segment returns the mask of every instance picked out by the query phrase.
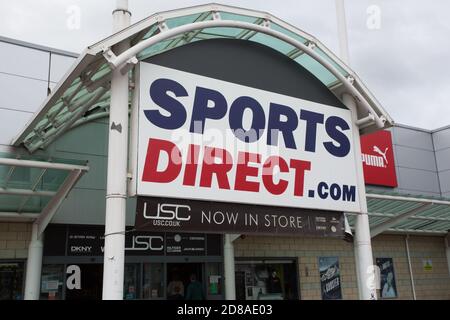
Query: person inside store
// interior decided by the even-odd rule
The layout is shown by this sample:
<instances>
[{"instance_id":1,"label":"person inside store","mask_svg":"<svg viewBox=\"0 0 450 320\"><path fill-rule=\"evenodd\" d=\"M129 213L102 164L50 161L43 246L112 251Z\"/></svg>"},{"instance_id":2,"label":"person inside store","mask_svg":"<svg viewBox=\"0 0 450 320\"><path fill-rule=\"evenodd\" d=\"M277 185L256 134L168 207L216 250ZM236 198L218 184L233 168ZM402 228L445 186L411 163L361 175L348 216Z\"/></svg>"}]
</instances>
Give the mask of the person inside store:
<instances>
[{"instance_id":1,"label":"person inside store","mask_svg":"<svg viewBox=\"0 0 450 320\"><path fill-rule=\"evenodd\" d=\"M203 288L202 283L198 281L196 275L191 273L190 278L190 282L187 287L185 299L188 300L205 300L205 294Z\"/></svg>"},{"instance_id":2,"label":"person inside store","mask_svg":"<svg viewBox=\"0 0 450 320\"><path fill-rule=\"evenodd\" d=\"M281 281L277 274L276 270L273 269L270 274L267 281L267 292L270 293L274 294L278 294L282 293Z\"/></svg>"},{"instance_id":3,"label":"person inside store","mask_svg":"<svg viewBox=\"0 0 450 320\"><path fill-rule=\"evenodd\" d=\"M168 285L167 292L167 298L170 300L182 300L184 297L184 285L182 281L180 281L178 274L174 273L172 280Z\"/></svg>"}]
</instances>

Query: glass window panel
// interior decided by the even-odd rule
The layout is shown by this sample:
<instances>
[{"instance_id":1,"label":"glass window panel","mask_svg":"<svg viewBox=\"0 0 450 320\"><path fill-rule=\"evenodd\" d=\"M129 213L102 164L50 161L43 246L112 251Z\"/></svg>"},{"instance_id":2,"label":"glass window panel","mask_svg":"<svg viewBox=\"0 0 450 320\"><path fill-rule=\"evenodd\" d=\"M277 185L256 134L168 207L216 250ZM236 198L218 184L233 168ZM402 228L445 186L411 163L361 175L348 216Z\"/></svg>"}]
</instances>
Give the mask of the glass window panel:
<instances>
[{"instance_id":1,"label":"glass window panel","mask_svg":"<svg viewBox=\"0 0 450 320\"><path fill-rule=\"evenodd\" d=\"M188 41L188 39L192 38L193 32L189 32L191 33L185 33L169 42L168 43L161 51L161 52L166 50L175 48L183 45L187 43Z\"/></svg>"},{"instance_id":2,"label":"glass window panel","mask_svg":"<svg viewBox=\"0 0 450 320\"><path fill-rule=\"evenodd\" d=\"M62 300L62 293L64 282L64 265L43 265L42 269L41 284L41 289L40 300Z\"/></svg>"},{"instance_id":3,"label":"glass window panel","mask_svg":"<svg viewBox=\"0 0 450 320\"><path fill-rule=\"evenodd\" d=\"M67 279L72 276L76 276L71 278L69 282L70 286L65 285L65 300L101 300L102 294L103 265L94 263L90 263L88 264L76 264L77 267L79 267L79 274L77 270L69 270L69 268L65 269ZM72 286L79 281L80 289ZM77 272L80 278L76 279Z\"/></svg>"},{"instance_id":4,"label":"glass window panel","mask_svg":"<svg viewBox=\"0 0 450 320\"><path fill-rule=\"evenodd\" d=\"M57 191L62 184L68 176L69 172L65 170L47 169L37 189L38 190L44 190Z\"/></svg>"},{"instance_id":5,"label":"glass window panel","mask_svg":"<svg viewBox=\"0 0 450 320\"><path fill-rule=\"evenodd\" d=\"M132 264L130 263L125 264L124 277L124 300L133 300L139 298L139 293L140 287L139 289L140 279L140 264L134 263Z\"/></svg>"},{"instance_id":6,"label":"glass window panel","mask_svg":"<svg viewBox=\"0 0 450 320\"><path fill-rule=\"evenodd\" d=\"M174 28L183 25L191 23L195 21L201 15L198 13L195 14L172 18L166 20L166 23L169 28Z\"/></svg>"},{"instance_id":7,"label":"glass window panel","mask_svg":"<svg viewBox=\"0 0 450 320\"><path fill-rule=\"evenodd\" d=\"M161 263L145 263L143 266L144 270L143 271L143 299L156 299L164 297L164 265Z\"/></svg>"},{"instance_id":8,"label":"glass window panel","mask_svg":"<svg viewBox=\"0 0 450 320\"><path fill-rule=\"evenodd\" d=\"M25 196L22 198L26 199L26 201L21 210L21 212L30 212L32 213L37 212L41 212L43 209L51 199L51 197L33 196Z\"/></svg>"},{"instance_id":9,"label":"glass window panel","mask_svg":"<svg viewBox=\"0 0 450 320\"><path fill-rule=\"evenodd\" d=\"M37 170L32 170L32 168L26 167L16 167L11 175L10 179L7 184L7 187L12 188L25 189L29 189L31 188L32 180L32 171L36 171Z\"/></svg>"},{"instance_id":10,"label":"glass window panel","mask_svg":"<svg viewBox=\"0 0 450 320\"><path fill-rule=\"evenodd\" d=\"M261 19L250 16L242 15L226 12L220 12L221 19L224 20L242 21L243 22L255 23L257 21Z\"/></svg>"},{"instance_id":11,"label":"glass window panel","mask_svg":"<svg viewBox=\"0 0 450 320\"><path fill-rule=\"evenodd\" d=\"M215 34L220 36L235 37L245 29L226 27L216 27L212 28L205 28L204 31L210 34Z\"/></svg>"},{"instance_id":12,"label":"glass window panel","mask_svg":"<svg viewBox=\"0 0 450 320\"><path fill-rule=\"evenodd\" d=\"M0 300L22 300L23 298L24 267L24 262L2 262L0 265Z\"/></svg>"},{"instance_id":13,"label":"glass window panel","mask_svg":"<svg viewBox=\"0 0 450 320\"><path fill-rule=\"evenodd\" d=\"M230 38L226 36L221 36L214 34L210 34L206 32L202 32L198 34L197 34L195 38L192 40L190 41L192 42L200 40L214 39L219 38Z\"/></svg>"},{"instance_id":14,"label":"glass window panel","mask_svg":"<svg viewBox=\"0 0 450 320\"><path fill-rule=\"evenodd\" d=\"M43 169L37 168L15 167L6 184L5 180L9 174L10 166L0 166L0 186L4 188L32 190L31 189L41 173ZM51 197L19 195L0 195L0 210L7 212L15 212L19 210L22 212L40 212L47 204ZM55 184L48 183L44 184L41 182L37 185L35 190L49 190L54 191L58 190L61 183ZM67 171L61 171L61 175L67 176ZM57 175L59 173L53 172L49 174ZM63 180L60 177L58 181ZM56 182L53 178L53 182L56 183Z\"/></svg>"},{"instance_id":15,"label":"glass window panel","mask_svg":"<svg viewBox=\"0 0 450 320\"><path fill-rule=\"evenodd\" d=\"M0 210L6 212L16 212L18 207L20 204L23 198L23 196L11 195L0 195Z\"/></svg>"},{"instance_id":16,"label":"glass window panel","mask_svg":"<svg viewBox=\"0 0 450 320\"><path fill-rule=\"evenodd\" d=\"M222 296L223 280L221 276L221 263L207 263L206 266L206 274L207 288L207 292L208 296Z\"/></svg>"},{"instance_id":17,"label":"glass window panel","mask_svg":"<svg viewBox=\"0 0 450 320\"><path fill-rule=\"evenodd\" d=\"M237 300L293 300L298 299L298 279L296 269L296 265L294 261L273 261L267 260L263 262L250 261L236 264L236 296Z\"/></svg>"},{"instance_id":18,"label":"glass window panel","mask_svg":"<svg viewBox=\"0 0 450 320\"><path fill-rule=\"evenodd\" d=\"M174 40L173 39L169 39L167 40L166 40L159 42L156 44L145 49L139 53L137 57L138 57L139 60L143 60L151 56L159 53L165 50L165 49L170 42Z\"/></svg>"},{"instance_id":19,"label":"glass window panel","mask_svg":"<svg viewBox=\"0 0 450 320\"><path fill-rule=\"evenodd\" d=\"M74 159L70 159L55 157L49 158L49 156L47 155L39 155L35 154L31 155L27 153L21 154L17 154L2 152L0 152L0 157L5 158L14 159L29 160L45 162L52 162L68 164L79 165L83 165L87 162L84 160Z\"/></svg>"},{"instance_id":20,"label":"glass window panel","mask_svg":"<svg viewBox=\"0 0 450 320\"><path fill-rule=\"evenodd\" d=\"M302 43L306 43L307 41L307 39L291 31L284 28L277 24L272 22L270 26L273 30L280 32Z\"/></svg>"},{"instance_id":21,"label":"glass window panel","mask_svg":"<svg viewBox=\"0 0 450 320\"><path fill-rule=\"evenodd\" d=\"M20 167L16 166L12 172L6 185L4 182L9 172L10 167L0 166L0 178L1 186L10 188L31 190L34 186L36 191L57 191L70 172L66 170L48 169L43 173L44 169L40 168Z\"/></svg>"},{"instance_id":22,"label":"glass window panel","mask_svg":"<svg viewBox=\"0 0 450 320\"><path fill-rule=\"evenodd\" d=\"M324 84L328 86L329 84L333 83L338 80L335 76L318 62L306 54L304 54L299 57L295 59L295 61L304 67L310 72Z\"/></svg>"},{"instance_id":23,"label":"glass window panel","mask_svg":"<svg viewBox=\"0 0 450 320\"><path fill-rule=\"evenodd\" d=\"M153 24L155 25L152 25L145 35L142 38L142 39L135 38L131 41L134 43L136 43L146 39L152 36L154 36L153 35L158 27L157 24Z\"/></svg>"},{"instance_id":24,"label":"glass window panel","mask_svg":"<svg viewBox=\"0 0 450 320\"><path fill-rule=\"evenodd\" d=\"M347 76L348 74L347 72L334 61L322 50L319 48L317 47L313 50L326 60L334 66L342 75Z\"/></svg>"},{"instance_id":25,"label":"glass window panel","mask_svg":"<svg viewBox=\"0 0 450 320\"><path fill-rule=\"evenodd\" d=\"M258 33L249 39L249 40L257 42L272 48L284 54L286 54L294 49L295 49L295 47L285 42L271 36L265 34L259 33Z\"/></svg>"}]
</instances>

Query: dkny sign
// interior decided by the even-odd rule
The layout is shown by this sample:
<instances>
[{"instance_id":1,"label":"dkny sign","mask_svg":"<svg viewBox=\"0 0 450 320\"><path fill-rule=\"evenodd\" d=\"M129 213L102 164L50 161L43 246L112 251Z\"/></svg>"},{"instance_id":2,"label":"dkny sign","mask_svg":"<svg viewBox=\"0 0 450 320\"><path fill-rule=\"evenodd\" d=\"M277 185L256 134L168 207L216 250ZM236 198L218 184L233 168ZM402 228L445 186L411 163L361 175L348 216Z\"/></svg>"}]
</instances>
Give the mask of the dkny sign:
<instances>
[{"instance_id":1,"label":"dkny sign","mask_svg":"<svg viewBox=\"0 0 450 320\"><path fill-rule=\"evenodd\" d=\"M221 236L217 234L191 233L175 232L177 233L136 231L129 226L125 233L125 252L127 256L188 256L221 255ZM50 225L46 232L44 251L44 256L103 256L104 252L104 227L100 226L72 225Z\"/></svg>"},{"instance_id":2,"label":"dkny sign","mask_svg":"<svg viewBox=\"0 0 450 320\"><path fill-rule=\"evenodd\" d=\"M270 235L277 234L334 237L344 237L344 218L341 212L280 207L260 206L230 203L148 197L138 197L135 224L136 230L157 231L184 232L232 233L251 234L266 234Z\"/></svg>"}]
</instances>

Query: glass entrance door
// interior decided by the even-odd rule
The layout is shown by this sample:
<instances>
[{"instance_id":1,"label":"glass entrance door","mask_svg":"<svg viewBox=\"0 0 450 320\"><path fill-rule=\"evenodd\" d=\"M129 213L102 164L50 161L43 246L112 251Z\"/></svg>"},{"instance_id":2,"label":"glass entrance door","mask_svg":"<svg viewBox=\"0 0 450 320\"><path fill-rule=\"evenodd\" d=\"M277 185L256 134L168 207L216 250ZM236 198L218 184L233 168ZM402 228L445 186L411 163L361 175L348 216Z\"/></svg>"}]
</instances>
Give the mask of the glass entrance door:
<instances>
[{"instance_id":1,"label":"glass entrance door","mask_svg":"<svg viewBox=\"0 0 450 320\"><path fill-rule=\"evenodd\" d=\"M203 263L167 263L167 299L172 300L202 300L206 299L206 294L205 285L203 277Z\"/></svg>"},{"instance_id":2,"label":"glass entrance door","mask_svg":"<svg viewBox=\"0 0 450 320\"><path fill-rule=\"evenodd\" d=\"M77 264L80 268L81 274L81 289L66 290L66 299L69 300L75 299L88 300L102 300L102 291L103 269L103 264Z\"/></svg>"},{"instance_id":3,"label":"glass entrance door","mask_svg":"<svg viewBox=\"0 0 450 320\"><path fill-rule=\"evenodd\" d=\"M247 260L241 259L237 261L235 274L236 280L236 297L240 300L293 300L298 299L298 287L297 264L295 260L280 260L276 259L254 260Z\"/></svg>"},{"instance_id":4,"label":"glass entrance door","mask_svg":"<svg viewBox=\"0 0 450 320\"><path fill-rule=\"evenodd\" d=\"M5 262L6 263L0 263L0 300L23 300L23 284L24 264L21 262L13 262L9 263Z\"/></svg>"}]
</instances>

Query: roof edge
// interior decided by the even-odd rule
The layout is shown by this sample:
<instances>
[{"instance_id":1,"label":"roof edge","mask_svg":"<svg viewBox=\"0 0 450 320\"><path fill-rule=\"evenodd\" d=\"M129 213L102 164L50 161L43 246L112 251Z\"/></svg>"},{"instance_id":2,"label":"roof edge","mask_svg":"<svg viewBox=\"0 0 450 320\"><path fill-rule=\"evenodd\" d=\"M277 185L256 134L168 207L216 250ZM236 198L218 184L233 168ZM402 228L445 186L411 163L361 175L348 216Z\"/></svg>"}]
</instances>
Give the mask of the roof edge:
<instances>
[{"instance_id":1,"label":"roof edge","mask_svg":"<svg viewBox=\"0 0 450 320\"><path fill-rule=\"evenodd\" d=\"M25 41L20 40L2 36L0 36L0 42L3 42L28 48L37 50L42 51L53 53L70 57L76 58L80 55L79 54L72 52L64 50L37 44L32 43Z\"/></svg>"}]
</instances>

